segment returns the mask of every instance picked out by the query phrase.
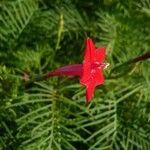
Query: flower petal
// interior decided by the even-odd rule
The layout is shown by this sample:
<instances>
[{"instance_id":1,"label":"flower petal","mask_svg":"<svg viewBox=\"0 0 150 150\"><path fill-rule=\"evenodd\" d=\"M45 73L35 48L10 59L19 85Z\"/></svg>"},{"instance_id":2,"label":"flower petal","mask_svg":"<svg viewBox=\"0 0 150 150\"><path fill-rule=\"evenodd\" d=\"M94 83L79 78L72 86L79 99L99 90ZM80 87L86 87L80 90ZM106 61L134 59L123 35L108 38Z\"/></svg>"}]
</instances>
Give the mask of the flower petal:
<instances>
[{"instance_id":1,"label":"flower petal","mask_svg":"<svg viewBox=\"0 0 150 150\"><path fill-rule=\"evenodd\" d=\"M80 83L83 85L87 85L87 83L90 79L91 71L91 64L89 63L84 63L83 66L82 70L82 74L80 78Z\"/></svg>"},{"instance_id":2,"label":"flower petal","mask_svg":"<svg viewBox=\"0 0 150 150\"><path fill-rule=\"evenodd\" d=\"M93 63L94 62L95 48L94 44L91 38L88 38L86 41L86 46L84 54L84 62L83 63L89 62Z\"/></svg>"},{"instance_id":3,"label":"flower petal","mask_svg":"<svg viewBox=\"0 0 150 150\"><path fill-rule=\"evenodd\" d=\"M86 87L86 101L89 102L90 102L94 93L94 92L96 85L95 85L93 80L91 80Z\"/></svg>"},{"instance_id":4,"label":"flower petal","mask_svg":"<svg viewBox=\"0 0 150 150\"><path fill-rule=\"evenodd\" d=\"M94 81L96 85L99 85L104 83L104 78L102 68L99 68L99 67L95 69L95 72L93 76L93 80L96 80Z\"/></svg>"},{"instance_id":5,"label":"flower petal","mask_svg":"<svg viewBox=\"0 0 150 150\"><path fill-rule=\"evenodd\" d=\"M91 78L90 79L86 84L86 98L87 102L90 102L92 97L94 93L95 88L96 86L104 83L104 78L102 70L102 68L97 68L93 70L93 73L91 73Z\"/></svg>"},{"instance_id":6,"label":"flower petal","mask_svg":"<svg viewBox=\"0 0 150 150\"><path fill-rule=\"evenodd\" d=\"M106 48L97 48L95 51L95 57L96 61L99 61L97 62L102 63L104 61L106 54Z\"/></svg>"}]
</instances>

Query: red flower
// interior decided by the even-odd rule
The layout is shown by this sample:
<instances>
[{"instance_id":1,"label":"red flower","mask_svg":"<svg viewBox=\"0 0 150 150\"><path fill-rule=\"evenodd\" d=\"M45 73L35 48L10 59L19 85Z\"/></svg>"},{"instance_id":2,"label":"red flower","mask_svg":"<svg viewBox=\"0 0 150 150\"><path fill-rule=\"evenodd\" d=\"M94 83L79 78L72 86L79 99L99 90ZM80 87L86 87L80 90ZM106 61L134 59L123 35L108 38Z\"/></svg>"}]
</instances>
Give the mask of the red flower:
<instances>
[{"instance_id":1,"label":"red flower","mask_svg":"<svg viewBox=\"0 0 150 150\"><path fill-rule=\"evenodd\" d=\"M83 63L82 74L80 78L80 82L81 84L86 86L86 98L87 102L91 101L91 99L92 97L96 86L104 83L104 78L102 70L107 65L103 63L103 62L105 58L106 53L105 48L99 48L95 49L95 47L93 43L92 39L88 38L86 42L86 46L85 50L84 59Z\"/></svg>"},{"instance_id":2,"label":"red flower","mask_svg":"<svg viewBox=\"0 0 150 150\"><path fill-rule=\"evenodd\" d=\"M80 83L85 86L86 86L86 101L89 102L90 102L94 92L96 86L104 83L104 78L102 70L107 67L107 64L103 63L106 53L105 48L97 48L96 50L92 40L93 39L88 38L86 41L86 46L85 51L83 64L74 64L65 66L57 69L46 74L45 79L46 79L53 76L80 76Z\"/></svg>"}]
</instances>

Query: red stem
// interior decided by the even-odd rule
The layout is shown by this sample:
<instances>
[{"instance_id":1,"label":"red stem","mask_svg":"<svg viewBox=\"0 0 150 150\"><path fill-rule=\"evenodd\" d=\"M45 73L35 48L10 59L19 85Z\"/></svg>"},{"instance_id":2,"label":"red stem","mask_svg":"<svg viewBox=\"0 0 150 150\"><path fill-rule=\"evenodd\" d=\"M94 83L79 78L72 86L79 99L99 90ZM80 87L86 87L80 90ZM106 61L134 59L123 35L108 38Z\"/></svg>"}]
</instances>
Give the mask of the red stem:
<instances>
[{"instance_id":1,"label":"red stem","mask_svg":"<svg viewBox=\"0 0 150 150\"><path fill-rule=\"evenodd\" d=\"M150 58L150 52L147 53L133 59L128 62L129 64L134 63L145 60L146 59Z\"/></svg>"}]
</instances>

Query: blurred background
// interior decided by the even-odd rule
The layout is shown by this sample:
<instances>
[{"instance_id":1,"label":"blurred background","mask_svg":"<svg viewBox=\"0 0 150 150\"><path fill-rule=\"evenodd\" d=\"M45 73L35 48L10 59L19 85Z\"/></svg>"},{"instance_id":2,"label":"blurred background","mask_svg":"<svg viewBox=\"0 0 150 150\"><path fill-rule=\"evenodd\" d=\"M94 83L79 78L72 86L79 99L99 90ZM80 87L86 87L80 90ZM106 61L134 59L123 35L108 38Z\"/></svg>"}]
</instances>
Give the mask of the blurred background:
<instances>
[{"instance_id":1,"label":"blurred background","mask_svg":"<svg viewBox=\"0 0 150 150\"><path fill-rule=\"evenodd\" d=\"M150 48L150 0L95 0L91 1L71 0L1 0L0 3L0 150L150 150L150 60L145 58L145 53L149 58ZM82 63L86 37L91 37L95 43L96 47L107 47L107 54L106 61L111 65L104 71L105 79L105 84L97 87L91 103L87 104L85 100L85 88L79 84L79 78L56 77L40 81L36 78L58 67L70 64L77 64Z\"/></svg>"}]
</instances>

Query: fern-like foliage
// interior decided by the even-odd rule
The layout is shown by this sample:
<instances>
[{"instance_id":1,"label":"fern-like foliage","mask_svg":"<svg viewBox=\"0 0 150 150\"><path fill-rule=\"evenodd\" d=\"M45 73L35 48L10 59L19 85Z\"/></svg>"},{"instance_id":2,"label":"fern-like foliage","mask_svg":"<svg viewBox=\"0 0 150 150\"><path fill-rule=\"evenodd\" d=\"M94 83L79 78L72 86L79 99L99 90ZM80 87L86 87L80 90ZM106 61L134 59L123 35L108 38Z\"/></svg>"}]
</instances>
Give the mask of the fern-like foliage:
<instances>
[{"instance_id":1,"label":"fern-like foliage","mask_svg":"<svg viewBox=\"0 0 150 150\"><path fill-rule=\"evenodd\" d=\"M104 97L99 99L95 99L97 107L96 108L91 106L89 109L91 116L78 122L80 127L86 129L84 130L93 129L91 134L86 140L86 142L90 143L90 148L88 149L110 149L119 150L120 148L125 149L143 149L148 150L149 146L149 141L148 134L143 130L137 131L137 126L139 126L138 119L140 119L140 117L136 120L135 120L134 116L135 117L132 113L133 109L129 108L131 110L127 110L129 113L127 118L124 118L124 111L125 113L128 106L124 106L132 102L129 100L131 96L132 95L143 89L143 86L138 86L131 90L130 88L121 90L114 95L112 92L109 97ZM137 102L132 103L137 107L134 111L137 111L138 114L143 109L138 108L139 104L136 104L139 102ZM127 93L121 97L117 99L116 97L117 97L122 93ZM130 89L129 93L127 91ZM130 120L132 118L133 120ZM134 135L137 134L137 136ZM144 116L146 115L145 113Z\"/></svg>"},{"instance_id":2,"label":"fern-like foliage","mask_svg":"<svg viewBox=\"0 0 150 150\"><path fill-rule=\"evenodd\" d=\"M7 42L9 40L14 40L18 39L18 38L25 28L29 23L35 11L37 10L38 6L36 2L37 1L31 1L27 0L25 1L17 0L19 1L5 3L1 5L1 9L0 22L1 22L0 27L0 36L1 42L3 41Z\"/></svg>"},{"instance_id":3,"label":"fern-like foliage","mask_svg":"<svg viewBox=\"0 0 150 150\"><path fill-rule=\"evenodd\" d=\"M106 0L102 1L98 0L93 1L49 0L4 0L0 2L0 46L1 50L0 55L0 150L12 149L19 150L76 150L80 149L87 150L150 150L150 112L149 108L150 104L150 74L149 59L133 64L126 63L135 58L150 51L150 32L149 28L150 22L149 18L150 0L139 0L135 1L127 0ZM106 62L110 62L110 66L104 70L105 81L104 85L96 88L92 101L87 105L85 101L85 89L79 83L79 78L56 77L43 81L35 81L37 76L41 76L51 70L69 64L82 63L84 44L86 37L91 35L97 47L107 47L107 53Z\"/></svg>"},{"instance_id":4,"label":"fern-like foliage","mask_svg":"<svg viewBox=\"0 0 150 150\"><path fill-rule=\"evenodd\" d=\"M38 84L38 86L34 89L33 89L31 94L25 94L23 97L23 101L15 103L9 107L20 107L20 109L26 109L27 113L23 115L23 114L18 115L21 116L16 120L19 126L17 136L18 139L24 139L24 141L20 146L21 149L44 149L42 150L49 149L70 149L74 150L76 149L73 143L78 142L83 142L84 140L80 135L80 134L76 132L73 128L75 125L74 118L78 115L73 113L75 112L72 112L72 107L74 110L79 109L77 110L82 110L83 108L79 105L74 102L72 102L67 98L62 95L57 93L58 91L54 89L53 88L52 86L45 84ZM27 132L26 136L25 137L23 132ZM71 112L71 113L72 114L68 114L68 112ZM27 131L26 131L27 129L31 129Z\"/></svg>"},{"instance_id":5,"label":"fern-like foliage","mask_svg":"<svg viewBox=\"0 0 150 150\"><path fill-rule=\"evenodd\" d=\"M139 6L139 11L140 11L145 14L149 17L150 17L150 1L148 0L143 0L145 1L141 1L139 5L138 3L137 6Z\"/></svg>"}]
</instances>

